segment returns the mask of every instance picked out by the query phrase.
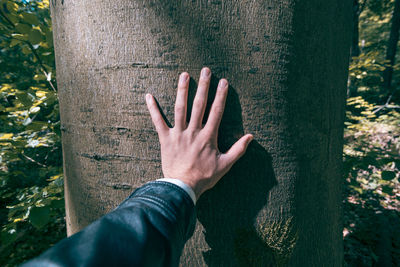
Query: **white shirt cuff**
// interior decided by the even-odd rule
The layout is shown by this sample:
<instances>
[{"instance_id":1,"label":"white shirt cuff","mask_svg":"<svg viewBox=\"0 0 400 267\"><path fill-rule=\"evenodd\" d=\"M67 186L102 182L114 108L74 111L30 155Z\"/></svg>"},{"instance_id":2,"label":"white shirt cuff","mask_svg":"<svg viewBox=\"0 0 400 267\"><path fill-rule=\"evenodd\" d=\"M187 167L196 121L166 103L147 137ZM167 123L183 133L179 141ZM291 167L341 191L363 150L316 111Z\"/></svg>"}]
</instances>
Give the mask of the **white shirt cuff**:
<instances>
[{"instance_id":1,"label":"white shirt cuff","mask_svg":"<svg viewBox=\"0 0 400 267\"><path fill-rule=\"evenodd\" d=\"M193 201L194 205L196 204L196 197L194 192L192 188L180 180L179 179L169 178L160 178L162 179L158 179L155 181L160 181L169 182L174 184L178 186L184 190L186 192L187 192L190 197Z\"/></svg>"}]
</instances>

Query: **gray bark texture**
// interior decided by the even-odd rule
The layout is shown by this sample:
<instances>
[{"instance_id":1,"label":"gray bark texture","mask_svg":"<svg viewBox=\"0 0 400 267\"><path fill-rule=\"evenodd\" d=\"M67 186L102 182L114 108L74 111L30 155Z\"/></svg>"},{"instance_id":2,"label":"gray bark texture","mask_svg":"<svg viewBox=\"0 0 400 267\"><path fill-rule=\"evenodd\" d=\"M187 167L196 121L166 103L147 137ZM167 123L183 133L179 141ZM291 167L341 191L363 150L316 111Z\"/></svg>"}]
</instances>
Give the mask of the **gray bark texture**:
<instances>
[{"instance_id":1,"label":"gray bark texture","mask_svg":"<svg viewBox=\"0 0 400 267\"><path fill-rule=\"evenodd\" d=\"M144 97L146 92L153 93L172 125L177 80L179 72L188 71L192 76L189 98L193 99L199 72L203 66L208 66L214 73L210 99L218 79L225 77L230 83L227 105L220 129L220 148L223 152L244 133L252 133L255 137L246 154L216 186L201 197L197 206L198 221L196 231L185 247L181 260L183 266L341 266L343 261L341 208L342 194L342 179L341 172L343 127L347 72L351 39L352 1L328 0L205 1L117 0L112 1L92 0L88 1L54 0L51 5L56 53L57 80L59 91L65 175L65 190L68 234L74 233L115 207L134 189L149 181L162 177L158 139L145 105Z\"/></svg>"}]
</instances>

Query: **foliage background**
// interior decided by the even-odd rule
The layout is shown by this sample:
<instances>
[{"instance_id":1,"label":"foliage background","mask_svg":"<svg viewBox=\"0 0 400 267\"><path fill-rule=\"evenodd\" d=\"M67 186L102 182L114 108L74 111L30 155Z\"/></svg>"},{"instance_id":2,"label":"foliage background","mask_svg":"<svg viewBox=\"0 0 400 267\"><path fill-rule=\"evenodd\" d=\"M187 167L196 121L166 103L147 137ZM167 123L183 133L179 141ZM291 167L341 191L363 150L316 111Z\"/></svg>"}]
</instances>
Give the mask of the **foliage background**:
<instances>
[{"instance_id":1,"label":"foliage background","mask_svg":"<svg viewBox=\"0 0 400 267\"><path fill-rule=\"evenodd\" d=\"M57 93L55 86L55 71L51 21L49 14L49 0L35 1L10 1L0 0L0 143L0 221L1 229L0 266L14 266L38 254L65 236L61 143Z\"/></svg>"},{"instance_id":2,"label":"foliage background","mask_svg":"<svg viewBox=\"0 0 400 267\"><path fill-rule=\"evenodd\" d=\"M0 223L1 227L0 244L0 266L15 266L39 254L64 237L65 233L61 141L51 22L49 12L49 0L0 0ZM382 74L388 64L386 52L395 0L361 0L356 2L360 7L358 28L360 54L352 58L349 70L349 97L347 101L343 156L344 162L344 225L343 234L345 249L345 266L374 266L385 261L400 267L400 112L400 65L395 63L391 92L383 86Z\"/></svg>"}]
</instances>

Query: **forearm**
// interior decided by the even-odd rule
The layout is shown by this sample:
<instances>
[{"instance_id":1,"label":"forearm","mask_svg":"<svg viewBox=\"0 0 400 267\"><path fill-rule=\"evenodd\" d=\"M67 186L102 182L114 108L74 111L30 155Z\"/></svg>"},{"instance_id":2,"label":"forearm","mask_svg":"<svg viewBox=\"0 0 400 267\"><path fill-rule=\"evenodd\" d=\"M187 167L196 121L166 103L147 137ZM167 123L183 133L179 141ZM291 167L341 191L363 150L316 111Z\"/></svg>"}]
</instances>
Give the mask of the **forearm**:
<instances>
[{"instance_id":1,"label":"forearm","mask_svg":"<svg viewBox=\"0 0 400 267\"><path fill-rule=\"evenodd\" d=\"M62 266L100 266L118 265L141 266L178 266L180 254L186 241L193 234L195 223L195 211L193 202L187 193L182 188L167 182L157 181L149 183L134 191L131 196L127 199L113 211L93 223L80 232L60 242L37 258L25 264L24 266L47 266L51 265Z\"/></svg>"}]
</instances>

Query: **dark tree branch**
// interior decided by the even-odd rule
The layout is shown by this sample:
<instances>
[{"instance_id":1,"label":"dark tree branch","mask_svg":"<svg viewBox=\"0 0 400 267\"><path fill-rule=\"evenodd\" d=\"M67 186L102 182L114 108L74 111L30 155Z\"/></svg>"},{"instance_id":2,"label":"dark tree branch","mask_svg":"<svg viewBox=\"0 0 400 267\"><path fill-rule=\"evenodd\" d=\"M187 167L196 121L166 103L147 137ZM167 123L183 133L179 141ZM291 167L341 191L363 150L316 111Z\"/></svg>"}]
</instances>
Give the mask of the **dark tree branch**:
<instances>
[{"instance_id":1,"label":"dark tree branch","mask_svg":"<svg viewBox=\"0 0 400 267\"><path fill-rule=\"evenodd\" d=\"M392 23L387 48L386 55L386 59L388 63L383 73L383 85L389 94L392 94L392 88L391 88L393 72L393 66L395 62L395 57L397 48L397 44L399 39L400 21L400 0L396 0L392 18Z\"/></svg>"}]
</instances>

